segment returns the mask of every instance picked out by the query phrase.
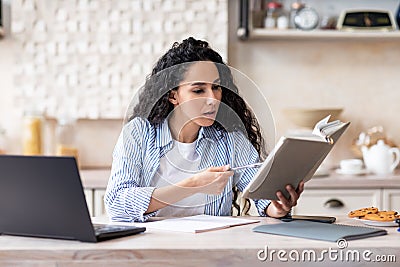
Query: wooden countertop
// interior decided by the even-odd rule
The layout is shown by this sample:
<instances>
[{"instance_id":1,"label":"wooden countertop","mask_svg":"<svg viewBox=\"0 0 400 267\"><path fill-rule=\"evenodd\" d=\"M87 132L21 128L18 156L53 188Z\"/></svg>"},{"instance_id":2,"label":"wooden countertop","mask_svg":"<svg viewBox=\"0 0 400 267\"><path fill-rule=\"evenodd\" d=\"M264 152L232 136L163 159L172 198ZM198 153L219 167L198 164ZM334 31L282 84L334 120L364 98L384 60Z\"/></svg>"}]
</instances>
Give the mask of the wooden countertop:
<instances>
[{"instance_id":1,"label":"wooden countertop","mask_svg":"<svg viewBox=\"0 0 400 267\"><path fill-rule=\"evenodd\" d=\"M329 176L325 177L315 177L305 184L305 188L322 189L374 189L378 188L385 189L400 189L400 172L398 171L392 174L384 175L375 175L371 174L363 175L347 175L337 174L334 170Z\"/></svg>"},{"instance_id":2,"label":"wooden countertop","mask_svg":"<svg viewBox=\"0 0 400 267\"><path fill-rule=\"evenodd\" d=\"M334 171L331 171L327 177L315 177L306 183L306 188L321 189L374 189L378 188L391 189L400 189L400 171L396 171L395 173L384 176L380 175L346 175L338 174ZM80 171L83 184L85 188L100 189L106 189L110 174L110 169L87 169Z\"/></svg>"},{"instance_id":3,"label":"wooden countertop","mask_svg":"<svg viewBox=\"0 0 400 267\"><path fill-rule=\"evenodd\" d=\"M128 237L101 242L96 244L52 239L6 236L0 236L0 266L18 266L22 265L49 266L79 264L86 266L102 266L116 264L115 266L127 266L127 264L134 264L138 266L265 266L272 263L274 266L286 263L275 258L274 262L266 261L260 261L256 254L267 246L269 250L284 250L288 253L292 250L315 250L318 254L325 250L338 248L337 243L257 233L251 231L256 225L279 222L272 218L261 218L261 223L233 227L226 229L194 234L147 229L145 233ZM400 258L400 234L395 227L386 227L388 235L357 240L349 241L346 249L363 252L370 249L372 258L378 255L393 255L399 262ZM317 266L348 265L354 265L354 262L332 261L327 257ZM356 225L362 225L361 222L338 215L337 223ZM95 218L95 222L104 222L108 219L100 218ZM316 262L303 262L299 265L308 266ZM385 264L385 266L396 266L395 262ZM366 263L361 260L361 265Z\"/></svg>"}]
</instances>

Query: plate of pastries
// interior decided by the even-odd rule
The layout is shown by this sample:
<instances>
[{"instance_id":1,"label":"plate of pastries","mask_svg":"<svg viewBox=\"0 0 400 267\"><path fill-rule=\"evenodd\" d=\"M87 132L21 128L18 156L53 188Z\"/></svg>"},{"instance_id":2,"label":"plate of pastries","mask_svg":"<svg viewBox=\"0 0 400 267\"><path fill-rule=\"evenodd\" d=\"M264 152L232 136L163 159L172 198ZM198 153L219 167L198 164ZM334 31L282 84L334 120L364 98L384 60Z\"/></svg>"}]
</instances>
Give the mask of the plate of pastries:
<instances>
[{"instance_id":1,"label":"plate of pastries","mask_svg":"<svg viewBox=\"0 0 400 267\"><path fill-rule=\"evenodd\" d=\"M398 226L398 225L395 221L397 220L395 219L400 219L400 214L398 214L398 212L391 210L388 211L384 210L379 210L378 208L374 207L366 207L368 208L363 208L351 211L348 213L348 217L358 220L367 225L376 226L388 227L391 226Z\"/></svg>"}]
</instances>

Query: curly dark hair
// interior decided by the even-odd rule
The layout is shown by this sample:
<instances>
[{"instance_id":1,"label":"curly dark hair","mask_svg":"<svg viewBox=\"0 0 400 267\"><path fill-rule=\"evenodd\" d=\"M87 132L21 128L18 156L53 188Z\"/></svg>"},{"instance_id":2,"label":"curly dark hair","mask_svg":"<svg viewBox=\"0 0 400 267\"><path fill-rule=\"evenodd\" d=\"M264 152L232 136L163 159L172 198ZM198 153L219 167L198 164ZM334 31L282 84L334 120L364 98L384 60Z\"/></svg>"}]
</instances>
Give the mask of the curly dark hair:
<instances>
[{"instance_id":1,"label":"curly dark hair","mask_svg":"<svg viewBox=\"0 0 400 267\"><path fill-rule=\"evenodd\" d=\"M239 130L248 136L251 143L257 151L261 160L265 159L266 155L264 147L264 142L258 122L255 116L246 103L239 95L238 89L233 80L232 74L228 66L224 63L222 58L217 52L210 48L209 44L205 41L199 40L190 37L180 43L175 42L171 48L158 60L153 69L151 75L148 76L144 85L139 95L138 103L134 106L132 112L128 118L129 121L136 117L146 118L152 125L162 124L174 108L173 104L169 100L169 91L178 89L177 85L183 80L188 67L188 62L209 61L214 62L218 70L220 78L220 85L222 88L222 96L221 101L224 105L220 105L215 122L211 127L215 127L230 132ZM238 195L238 191L235 187L233 190L234 196L233 205L238 211L240 215L240 207L237 201ZM174 71L162 71L172 67L174 67ZM232 118L232 111L237 114L237 118ZM229 110L223 109L226 104ZM248 207L245 212L249 210L249 205L245 205ZM224 122L223 126L218 122Z\"/></svg>"}]
</instances>

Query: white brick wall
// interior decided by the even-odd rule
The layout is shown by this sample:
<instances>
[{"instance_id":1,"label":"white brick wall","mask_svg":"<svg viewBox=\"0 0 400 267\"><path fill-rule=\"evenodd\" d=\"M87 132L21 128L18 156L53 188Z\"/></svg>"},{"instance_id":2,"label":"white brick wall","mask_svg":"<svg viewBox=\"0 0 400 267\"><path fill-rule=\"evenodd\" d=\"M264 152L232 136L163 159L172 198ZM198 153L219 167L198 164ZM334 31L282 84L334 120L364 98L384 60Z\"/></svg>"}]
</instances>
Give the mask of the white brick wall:
<instances>
[{"instance_id":1,"label":"white brick wall","mask_svg":"<svg viewBox=\"0 0 400 267\"><path fill-rule=\"evenodd\" d=\"M156 61L174 42L190 36L208 40L214 49L220 52L223 57L227 60L227 0L141 0L12 0L12 25L13 35L20 45L17 55L17 68L14 79L16 90L16 104L22 107L33 101L45 115L56 116L65 109L74 110L79 118L122 118L134 90L140 86Z\"/></svg>"}]
</instances>

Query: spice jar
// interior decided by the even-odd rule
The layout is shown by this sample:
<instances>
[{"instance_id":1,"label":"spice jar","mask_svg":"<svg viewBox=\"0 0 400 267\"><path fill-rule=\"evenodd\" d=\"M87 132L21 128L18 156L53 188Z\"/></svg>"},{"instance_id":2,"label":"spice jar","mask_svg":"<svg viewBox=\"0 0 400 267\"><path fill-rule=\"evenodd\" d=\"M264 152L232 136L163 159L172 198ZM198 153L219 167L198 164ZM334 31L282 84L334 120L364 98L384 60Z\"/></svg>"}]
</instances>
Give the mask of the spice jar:
<instances>
[{"instance_id":1,"label":"spice jar","mask_svg":"<svg viewBox=\"0 0 400 267\"><path fill-rule=\"evenodd\" d=\"M33 112L33 113L30 112L25 114L23 121L23 155L42 155L42 140L43 124L43 120L42 116L37 113Z\"/></svg>"},{"instance_id":2,"label":"spice jar","mask_svg":"<svg viewBox=\"0 0 400 267\"><path fill-rule=\"evenodd\" d=\"M277 24L278 18L284 15L283 11L283 7L281 3L274 1L267 3L267 14L265 18L264 25L265 28L272 29L277 27Z\"/></svg>"},{"instance_id":3,"label":"spice jar","mask_svg":"<svg viewBox=\"0 0 400 267\"><path fill-rule=\"evenodd\" d=\"M78 162L78 150L76 144L76 131L75 127L76 123L76 120L72 118L59 118L58 123L56 129L56 156L70 156L75 157Z\"/></svg>"}]
</instances>

